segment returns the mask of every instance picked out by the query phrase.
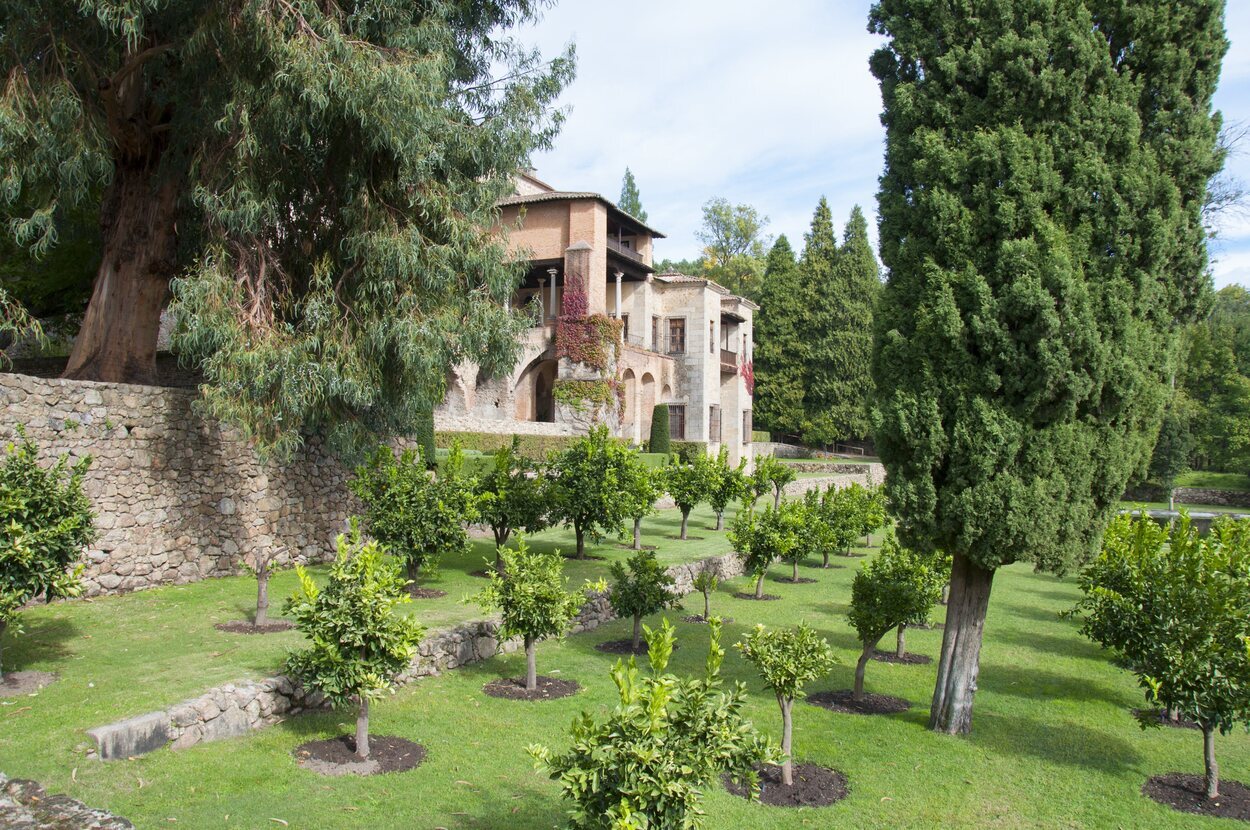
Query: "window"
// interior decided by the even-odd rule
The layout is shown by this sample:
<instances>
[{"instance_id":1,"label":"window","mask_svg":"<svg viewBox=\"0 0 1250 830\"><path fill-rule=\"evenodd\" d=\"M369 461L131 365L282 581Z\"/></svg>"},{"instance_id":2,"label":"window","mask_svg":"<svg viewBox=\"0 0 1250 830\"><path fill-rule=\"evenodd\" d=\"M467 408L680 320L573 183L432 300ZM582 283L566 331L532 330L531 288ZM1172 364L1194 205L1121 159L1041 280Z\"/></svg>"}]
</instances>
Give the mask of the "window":
<instances>
[{"instance_id":1,"label":"window","mask_svg":"<svg viewBox=\"0 0 1250 830\"><path fill-rule=\"evenodd\" d=\"M651 341L651 348L655 351L662 351L661 346L661 331L660 322L661 318L658 316L652 316Z\"/></svg>"},{"instance_id":2,"label":"window","mask_svg":"<svg viewBox=\"0 0 1250 830\"><path fill-rule=\"evenodd\" d=\"M717 405L711 405L709 408L709 425L708 438L709 442L718 443L721 441L721 408Z\"/></svg>"},{"instance_id":3,"label":"window","mask_svg":"<svg viewBox=\"0 0 1250 830\"><path fill-rule=\"evenodd\" d=\"M709 323L709 352L714 355L716 352L715 321L711 320Z\"/></svg>"},{"instance_id":4,"label":"window","mask_svg":"<svg viewBox=\"0 0 1250 830\"><path fill-rule=\"evenodd\" d=\"M623 338L625 342L628 342L630 332L629 321L629 315L624 313L621 317L623 325Z\"/></svg>"},{"instance_id":5,"label":"window","mask_svg":"<svg viewBox=\"0 0 1250 830\"><path fill-rule=\"evenodd\" d=\"M670 439L675 440L685 440L686 429L685 428L685 421L686 407L683 405L677 405L669 404Z\"/></svg>"},{"instance_id":6,"label":"window","mask_svg":"<svg viewBox=\"0 0 1250 830\"><path fill-rule=\"evenodd\" d=\"M752 443L753 437L752 410L743 410L742 415L742 444L748 444Z\"/></svg>"},{"instance_id":7,"label":"window","mask_svg":"<svg viewBox=\"0 0 1250 830\"><path fill-rule=\"evenodd\" d=\"M668 343L667 354L685 354L686 350L686 320L683 318L670 318L668 321Z\"/></svg>"}]
</instances>

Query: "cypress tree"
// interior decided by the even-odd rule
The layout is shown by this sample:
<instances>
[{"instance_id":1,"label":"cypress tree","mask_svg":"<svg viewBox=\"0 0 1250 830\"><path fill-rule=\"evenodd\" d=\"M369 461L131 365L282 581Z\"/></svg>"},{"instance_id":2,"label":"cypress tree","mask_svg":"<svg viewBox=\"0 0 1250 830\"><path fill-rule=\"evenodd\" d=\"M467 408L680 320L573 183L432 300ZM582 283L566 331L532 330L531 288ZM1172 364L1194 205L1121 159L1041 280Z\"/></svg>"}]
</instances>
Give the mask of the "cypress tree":
<instances>
[{"instance_id":1,"label":"cypress tree","mask_svg":"<svg viewBox=\"0 0 1250 830\"><path fill-rule=\"evenodd\" d=\"M1220 0L1167 4L1113 0L973 0L954 15L947 4L878 0L870 13L870 29L890 39L869 62L882 90L887 159L879 193L882 260L891 274L876 314L873 368L877 405L875 434L901 542L917 550L947 550L954 557L949 604L929 728L951 733L969 732L984 622L995 570L1018 560L1058 574L1093 555L1131 472L1144 469L1166 400L1175 333L1209 291L1201 216L1206 183L1220 166L1211 101L1226 44Z\"/></svg>"},{"instance_id":2,"label":"cypress tree","mask_svg":"<svg viewBox=\"0 0 1250 830\"><path fill-rule=\"evenodd\" d=\"M648 447L651 453L662 453L667 455L671 450L671 443L669 409L667 404L661 403L654 406L651 426L650 439Z\"/></svg>"},{"instance_id":3,"label":"cypress tree","mask_svg":"<svg viewBox=\"0 0 1250 830\"><path fill-rule=\"evenodd\" d=\"M753 406L753 418L761 428L787 435L799 435L803 421L804 367L807 344L802 340L801 328L806 308L802 294L799 269L794 252L786 236L781 234L770 251L759 294L760 310L756 316L754 333L755 345L753 360L756 384Z\"/></svg>"},{"instance_id":4,"label":"cypress tree","mask_svg":"<svg viewBox=\"0 0 1250 830\"><path fill-rule=\"evenodd\" d=\"M647 213L642 207L638 188L632 171L627 167L625 171L618 206L621 210L643 222L647 221Z\"/></svg>"}]
</instances>

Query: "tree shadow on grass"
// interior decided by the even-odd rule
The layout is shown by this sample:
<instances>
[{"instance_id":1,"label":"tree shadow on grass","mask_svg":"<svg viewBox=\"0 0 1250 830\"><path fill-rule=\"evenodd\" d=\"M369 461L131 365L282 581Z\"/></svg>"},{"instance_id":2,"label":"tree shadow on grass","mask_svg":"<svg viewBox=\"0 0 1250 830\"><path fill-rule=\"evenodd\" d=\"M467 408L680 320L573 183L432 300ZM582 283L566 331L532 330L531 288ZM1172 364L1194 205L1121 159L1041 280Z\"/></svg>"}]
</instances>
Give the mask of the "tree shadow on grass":
<instances>
[{"instance_id":1,"label":"tree shadow on grass","mask_svg":"<svg viewBox=\"0 0 1250 830\"><path fill-rule=\"evenodd\" d=\"M41 618L30 615L25 615L18 620L23 632L19 635L10 630L4 634L2 658L5 672L24 670L31 662L56 663L66 661L74 655L74 650L68 646L69 642L82 636L81 630L70 620L60 617Z\"/></svg>"},{"instance_id":2,"label":"tree shadow on grass","mask_svg":"<svg viewBox=\"0 0 1250 830\"><path fill-rule=\"evenodd\" d=\"M1136 767L1143 759L1131 742L1120 737L1067 721L1049 722L1043 720L992 713L983 713L974 719L974 728L969 740L972 744L1004 756L1030 756L1049 763L1117 773Z\"/></svg>"},{"instance_id":3,"label":"tree shadow on grass","mask_svg":"<svg viewBox=\"0 0 1250 830\"><path fill-rule=\"evenodd\" d=\"M978 678L979 688L983 691L1041 701L1057 698L1063 698L1081 703L1104 703L1119 708L1130 705L1134 700L1120 690L1107 687L1082 676L1055 673L1013 665L982 663Z\"/></svg>"},{"instance_id":4,"label":"tree shadow on grass","mask_svg":"<svg viewBox=\"0 0 1250 830\"><path fill-rule=\"evenodd\" d=\"M1060 657L1093 660L1099 662L1110 662L1110 655L1097 645L1075 634L1069 637L1007 629L994 632L994 641L1032 649L1039 652L1046 652Z\"/></svg>"},{"instance_id":5,"label":"tree shadow on grass","mask_svg":"<svg viewBox=\"0 0 1250 830\"><path fill-rule=\"evenodd\" d=\"M1002 606L999 610L1014 618L1026 618L1049 624L1058 624L1067 622L1061 614L1068 610L1067 608L1055 610L1026 605L1013 604Z\"/></svg>"}]
</instances>

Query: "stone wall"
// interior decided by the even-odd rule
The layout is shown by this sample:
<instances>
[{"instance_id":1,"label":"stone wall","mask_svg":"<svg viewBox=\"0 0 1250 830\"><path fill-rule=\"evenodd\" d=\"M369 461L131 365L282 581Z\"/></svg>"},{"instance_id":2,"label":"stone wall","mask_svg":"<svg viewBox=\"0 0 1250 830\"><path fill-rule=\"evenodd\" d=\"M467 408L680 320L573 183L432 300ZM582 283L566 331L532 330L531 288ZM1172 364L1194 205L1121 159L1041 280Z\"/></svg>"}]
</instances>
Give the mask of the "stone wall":
<instances>
[{"instance_id":1,"label":"stone wall","mask_svg":"<svg viewBox=\"0 0 1250 830\"><path fill-rule=\"evenodd\" d=\"M325 707L324 695L308 690L286 676L280 675L260 680L229 683L167 708L87 731L96 742L96 756L104 760L126 759L162 748L185 749L199 743L237 736L278 722L301 711ZM411 666L397 678L397 684L407 684L415 680L520 649L523 643L518 639L499 641L497 620L481 620L430 633L420 645ZM709 567L723 580L742 574L741 558L733 553L668 568L681 595L692 592L694 575ZM590 631L615 617L605 592L592 592L570 629L572 634Z\"/></svg>"},{"instance_id":2,"label":"stone wall","mask_svg":"<svg viewBox=\"0 0 1250 830\"><path fill-rule=\"evenodd\" d=\"M1176 503L1250 508L1250 492L1202 488L1175 488L1174 496ZM1128 489L1124 495L1124 501L1157 502L1167 503L1168 499L1167 492L1161 488L1146 485Z\"/></svg>"}]
</instances>

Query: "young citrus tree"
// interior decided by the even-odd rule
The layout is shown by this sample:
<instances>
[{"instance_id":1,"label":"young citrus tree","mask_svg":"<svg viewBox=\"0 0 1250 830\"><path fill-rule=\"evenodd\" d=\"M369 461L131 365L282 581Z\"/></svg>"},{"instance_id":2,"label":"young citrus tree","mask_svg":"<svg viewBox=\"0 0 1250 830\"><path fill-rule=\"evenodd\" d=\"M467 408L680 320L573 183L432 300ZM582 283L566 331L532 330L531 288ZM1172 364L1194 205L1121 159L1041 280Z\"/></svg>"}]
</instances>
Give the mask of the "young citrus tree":
<instances>
[{"instance_id":1,"label":"young citrus tree","mask_svg":"<svg viewBox=\"0 0 1250 830\"><path fill-rule=\"evenodd\" d=\"M67 454L48 467L38 463L38 448L19 428L19 443L9 443L0 472L0 639L8 626L20 633L19 614L23 606L39 596L47 600L78 595L82 551L96 536L91 505L82 489L82 482L91 461L87 456L71 465ZM3 676L3 663L0 659L0 680Z\"/></svg>"},{"instance_id":2,"label":"young citrus tree","mask_svg":"<svg viewBox=\"0 0 1250 830\"><path fill-rule=\"evenodd\" d=\"M628 472L632 453L627 447L611 438L606 426L599 425L592 428L589 434L550 458L547 468L547 492L550 503L550 518L573 528L576 540L576 558L583 559L585 555L585 536L599 538L604 532L617 532L626 518L627 500L621 497L630 476Z\"/></svg>"},{"instance_id":3,"label":"young citrus tree","mask_svg":"<svg viewBox=\"0 0 1250 830\"><path fill-rule=\"evenodd\" d=\"M830 552L837 551L843 555L849 555L859 531L858 507L859 501L853 489L856 485L852 484L850 488L839 488L835 485L831 485L820 495L819 514L821 520L818 531L822 544L820 548L823 566L828 569Z\"/></svg>"},{"instance_id":4,"label":"young citrus tree","mask_svg":"<svg viewBox=\"0 0 1250 830\"><path fill-rule=\"evenodd\" d=\"M887 520L885 489L879 485L860 488L858 513L859 519L859 533L864 535L864 543L867 548L871 542L871 534L884 526Z\"/></svg>"},{"instance_id":5,"label":"young citrus tree","mask_svg":"<svg viewBox=\"0 0 1250 830\"><path fill-rule=\"evenodd\" d=\"M782 766L782 784L788 786L793 785L792 713L795 700L801 698L806 684L827 674L838 661L829 644L804 622L797 627L768 630L762 625L757 625L744 640L736 644L743 656L757 668L767 688L774 692L782 714L783 728L781 750L785 757Z\"/></svg>"},{"instance_id":6,"label":"young citrus tree","mask_svg":"<svg viewBox=\"0 0 1250 830\"><path fill-rule=\"evenodd\" d=\"M891 535L883 540L880 553L866 563L854 577L851 588L851 607L848 618L863 647L856 666L853 693L854 700L862 699L866 666L882 637L892 629L898 629L898 657L905 654L904 630L907 625L923 623L932 607L939 600L944 574L933 567L932 557L903 548Z\"/></svg>"},{"instance_id":7,"label":"young citrus tree","mask_svg":"<svg viewBox=\"0 0 1250 830\"><path fill-rule=\"evenodd\" d=\"M729 540L744 559L744 570L756 579L755 599L763 599L763 583L769 566L778 559L787 557L798 544L799 537L804 530L802 505L797 502L785 502L777 508L768 505L760 515L750 512L739 513L731 524Z\"/></svg>"},{"instance_id":8,"label":"young citrus tree","mask_svg":"<svg viewBox=\"0 0 1250 830\"><path fill-rule=\"evenodd\" d=\"M434 569L442 556L463 552L470 546L465 524L476 520L477 512L471 482L461 475L455 452L450 456L443 473L436 476L422 463L419 451L405 450L397 457L389 447L378 448L367 464L359 467L350 487L365 505L365 526L369 533L405 564L407 575L415 591L421 571Z\"/></svg>"},{"instance_id":9,"label":"young citrus tree","mask_svg":"<svg viewBox=\"0 0 1250 830\"><path fill-rule=\"evenodd\" d=\"M710 609L710 596L716 591L719 584L719 579L716 572L711 567L705 566L695 575L692 581L692 588L702 594L704 603L703 622L711 620Z\"/></svg>"},{"instance_id":10,"label":"young citrus tree","mask_svg":"<svg viewBox=\"0 0 1250 830\"><path fill-rule=\"evenodd\" d=\"M494 466L478 479L475 491L479 520L491 527L497 549L506 545L513 532L536 533L546 528L546 503L543 479L537 474L536 465L519 453L519 439L514 435L511 444L496 453ZM496 570L502 566L497 556Z\"/></svg>"},{"instance_id":11,"label":"young citrus tree","mask_svg":"<svg viewBox=\"0 0 1250 830\"><path fill-rule=\"evenodd\" d=\"M712 466L705 453L700 451L694 454L688 464L676 458L664 468L664 489L674 500L682 515L680 531L680 540L687 540L688 519L691 510L708 497Z\"/></svg>"},{"instance_id":12,"label":"young citrus tree","mask_svg":"<svg viewBox=\"0 0 1250 830\"><path fill-rule=\"evenodd\" d=\"M354 702L358 708L354 750L361 759L369 758L369 702L383 693L411 661L424 630L417 621L396 611L399 605L411 602L401 570L385 558L383 548L373 541L363 542L354 521L351 536L338 535L336 561L332 564L324 587L319 587L301 566L296 567L300 587L286 603L285 610L312 645L289 656L285 670L306 685L322 692L332 705L339 706Z\"/></svg>"},{"instance_id":13,"label":"young citrus tree","mask_svg":"<svg viewBox=\"0 0 1250 830\"><path fill-rule=\"evenodd\" d=\"M1212 799L1219 796L1219 770L1215 753L1215 733L1227 734L1237 724L1250 725L1250 521L1218 521L1207 538L1200 536L1185 512L1170 531L1147 517L1117 516L1108 528L1100 556L1082 573L1081 584L1086 596L1076 606L1083 634L1120 654L1138 678L1149 703L1184 714L1200 725L1203 735L1206 795ZM1142 717L1142 726L1159 725L1158 718Z\"/></svg>"},{"instance_id":14,"label":"young citrus tree","mask_svg":"<svg viewBox=\"0 0 1250 830\"><path fill-rule=\"evenodd\" d=\"M746 687L740 683L724 691L720 671L725 652L720 645L720 620L713 618L705 675L696 679L682 678L665 672L675 645L674 627L665 619L657 630L647 629L651 673L640 672L634 659L617 662L611 673L619 695L619 704L602 720L585 711L572 722L572 745L559 755L546 746L532 745L527 749L539 768L560 784L564 797L571 802L568 825L576 830L618 830L650 828L678 828L698 830L706 824L701 804L704 791L725 775L756 782L756 767L780 760L776 747L763 738L745 718Z\"/></svg>"},{"instance_id":15,"label":"young citrus tree","mask_svg":"<svg viewBox=\"0 0 1250 830\"><path fill-rule=\"evenodd\" d=\"M628 464L624 471L624 481L622 496L626 503L625 514L633 520L632 548L637 551L642 549L641 534L642 519L655 511L655 503L662 493L663 469L646 466L636 454L630 453Z\"/></svg>"},{"instance_id":16,"label":"young citrus tree","mask_svg":"<svg viewBox=\"0 0 1250 830\"><path fill-rule=\"evenodd\" d=\"M525 688L530 691L537 690L536 644L544 639L563 636L585 602L585 592L567 591L562 559L558 553L544 553L530 550L523 538L518 538L517 548L513 550L501 547L498 552L503 568L490 573L490 584L474 598L486 611L500 611L502 619L499 631L502 638L522 637L526 658Z\"/></svg>"},{"instance_id":17,"label":"young citrus tree","mask_svg":"<svg viewBox=\"0 0 1250 830\"><path fill-rule=\"evenodd\" d=\"M645 616L677 605L680 598L673 590L675 580L659 563L654 553L650 551L641 551L634 554L627 560L628 570L618 562L614 562L610 569L612 583L609 593L609 602L618 616L633 619L631 650L638 651L641 639L641 619Z\"/></svg>"},{"instance_id":18,"label":"young citrus tree","mask_svg":"<svg viewBox=\"0 0 1250 830\"><path fill-rule=\"evenodd\" d=\"M753 480L752 489L761 495L771 489L774 494L774 509L779 508L785 487L796 479L796 474L792 466L785 464L772 455L756 459L755 469L752 475Z\"/></svg>"},{"instance_id":19,"label":"young citrus tree","mask_svg":"<svg viewBox=\"0 0 1250 830\"><path fill-rule=\"evenodd\" d=\"M707 498L716 515L716 523L715 530L724 530L724 514L729 504L736 499L744 497L747 490L745 468L747 462L745 458L741 460L736 468L729 465L727 448L722 446L713 464L709 466L708 475Z\"/></svg>"}]
</instances>

